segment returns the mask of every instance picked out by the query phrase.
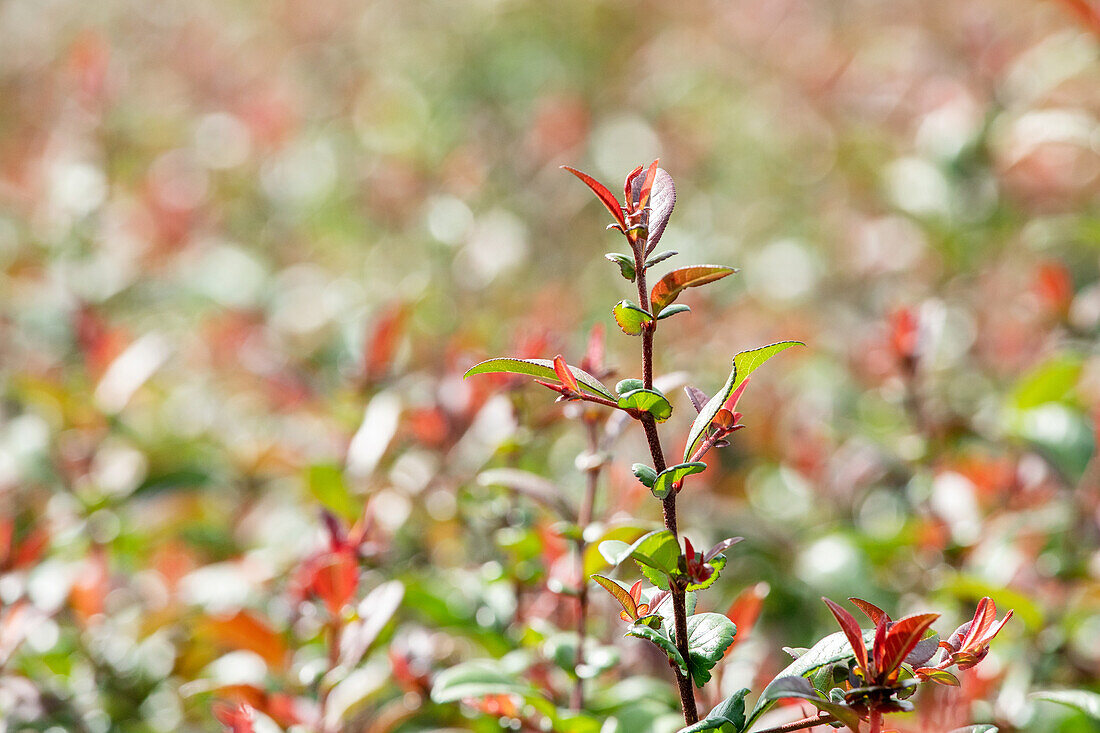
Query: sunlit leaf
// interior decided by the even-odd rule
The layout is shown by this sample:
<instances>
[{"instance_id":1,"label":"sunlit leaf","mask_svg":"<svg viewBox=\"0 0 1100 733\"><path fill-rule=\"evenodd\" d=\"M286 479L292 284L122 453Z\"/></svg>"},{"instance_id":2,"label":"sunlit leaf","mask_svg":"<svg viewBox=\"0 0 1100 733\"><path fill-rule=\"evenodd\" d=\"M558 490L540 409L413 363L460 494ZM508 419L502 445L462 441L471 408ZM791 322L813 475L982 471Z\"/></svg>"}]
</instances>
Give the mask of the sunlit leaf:
<instances>
[{"instance_id":1,"label":"sunlit leaf","mask_svg":"<svg viewBox=\"0 0 1100 733\"><path fill-rule=\"evenodd\" d=\"M599 551L611 565L617 566L627 559L633 559L642 564L668 574L677 572L680 549L674 535L669 530L659 530L648 533L630 545L616 540L604 541L599 544Z\"/></svg>"},{"instance_id":2,"label":"sunlit leaf","mask_svg":"<svg viewBox=\"0 0 1100 733\"><path fill-rule=\"evenodd\" d=\"M712 568L711 574L703 581L689 583L685 590L694 591L699 591L707 589L716 582L720 575L721 570L726 566L727 558L723 555L717 555L707 562Z\"/></svg>"},{"instance_id":3,"label":"sunlit leaf","mask_svg":"<svg viewBox=\"0 0 1100 733\"><path fill-rule=\"evenodd\" d=\"M657 422L664 422L672 415L672 407L665 396L656 390L642 389L637 389L622 395L617 402L618 406L623 409L637 410L651 414Z\"/></svg>"},{"instance_id":4,"label":"sunlit leaf","mask_svg":"<svg viewBox=\"0 0 1100 733\"><path fill-rule=\"evenodd\" d=\"M648 216L648 237L646 251L647 255L655 249L663 234L676 202L676 194L673 179L663 168L658 168L651 188L648 203L650 212ZM632 187L632 197L635 201L639 198L644 181L638 176Z\"/></svg>"},{"instance_id":5,"label":"sunlit leaf","mask_svg":"<svg viewBox=\"0 0 1100 733\"><path fill-rule=\"evenodd\" d=\"M711 265L696 265L676 269L666 274L653 286L650 297L652 311L656 316L664 308L672 303L684 289L701 286L715 281L737 272L735 268Z\"/></svg>"},{"instance_id":6,"label":"sunlit leaf","mask_svg":"<svg viewBox=\"0 0 1100 733\"><path fill-rule=\"evenodd\" d=\"M963 727L952 730L950 733L998 733L999 729L998 727L990 724L978 724Z\"/></svg>"},{"instance_id":7,"label":"sunlit leaf","mask_svg":"<svg viewBox=\"0 0 1100 733\"><path fill-rule=\"evenodd\" d=\"M494 373L506 373L526 375L547 379L557 380L557 375L554 369L552 361L543 359L523 359L507 357L499 357L484 361L472 367L465 373L464 378L474 375ZM613 400L617 397L596 378L575 366L568 366L570 371L578 381L580 388L587 392Z\"/></svg>"},{"instance_id":8,"label":"sunlit leaf","mask_svg":"<svg viewBox=\"0 0 1100 733\"><path fill-rule=\"evenodd\" d=\"M624 379L617 383L615 390L620 396L629 392L644 388L644 383L641 379L633 378L627 378L629 379Z\"/></svg>"},{"instance_id":9,"label":"sunlit leaf","mask_svg":"<svg viewBox=\"0 0 1100 733\"><path fill-rule=\"evenodd\" d=\"M609 212L615 219L618 224L625 229L626 224L622 210L621 205L612 193L603 185L587 174L568 166L561 166L561 168L571 173L585 183L593 192Z\"/></svg>"},{"instance_id":10,"label":"sunlit leaf","mask_svg":"<svg viewBox=\"0 0 1100 733\"><path fill-rule=\"evenodd\" d=\"M684 453L684 461L688 461L701 444L707 428L729 397L753 371L775 355L793 346L805 344L797 341L784 341L747 351L741 352L734 357L732 370L724 386L708 401L691 426Z\"/></svg>"},{"instance_id":11,"label":"sunlit leaf","mask_svg":"<svg viewBox=\"0 0 1100 733\"><path fill-rule=\"evenodd\" d=\"M623 300L614 306L613 315L621 330L628 335L638 335L642 332L644 325L654 320L652 315L629 300Z\"/></svg>"},{"instance_id":12,"label":"sunlit leaf","mask_svg":"<svg viewBox=\"0 0 1100 733\"><path fill-rule=\"evenodd\" d=\"M331 464L318 464L309 467L307 473L307 484L311 495L326 508L346 520L352 521L358 517L362 510L361 500L354 499L339 467Z\"/></svg>"},{"instance_id":13,"label":"sunlit leaf","mask_svg":"<svg viewBox=\"0 0 1100 733\"><path fill-rule=\"evenodd\" d=\"M651 489L654 496L659 499L663 499L670 493L680 486L686 476L703 472L707 467L705 463L699 462L691 462L672 466L658 474Z\"/></svg>"},{"instance_id":14,"label":"sunlit leaf","mask_svg":"<svg viewBox=\"0 0 1100 733\"><path fill-rule=\"evenodd\" d=\"M637 605L630 593L615 581L604 576L593 574L591 579L608 591L612 596L632 618L637 616Z\"/></svg>"}]
</instances>

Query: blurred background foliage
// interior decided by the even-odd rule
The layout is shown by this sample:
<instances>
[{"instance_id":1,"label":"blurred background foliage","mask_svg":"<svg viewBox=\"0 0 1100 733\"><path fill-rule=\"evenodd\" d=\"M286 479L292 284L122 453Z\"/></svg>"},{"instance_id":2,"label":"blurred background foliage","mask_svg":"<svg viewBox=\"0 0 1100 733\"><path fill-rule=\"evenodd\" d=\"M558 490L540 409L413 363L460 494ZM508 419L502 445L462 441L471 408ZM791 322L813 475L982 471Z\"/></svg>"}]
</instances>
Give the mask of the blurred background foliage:
<instances>
[{"instance_id":1,"label":"blurred background foliage","mask_svg":"<svg viewBox=\"0 0 1100 733\"><path fill-rule=\"evenodd\" d=\"M1096 686L1100 673L1100 468L1094 458L1100 399L1100 43L1100 10L1092 0L799 0L675 3L578 0L248 1L6 0L0 8L0 730L218 731L211 703L245 698L260 710L258 729L313 728L323 700L329 725L349 730L497 729L508 700L437 706L426 697L434 674L467 659L506 656L549 696L566 689L573 602L558 592L576 573L550 514L477 475L505 465L538 474L572 500L582 493L583 430L539 389L460 377L473 362L495 353L580 359L590 326L608 326L608 360L621 377L637 375L636 342L615 330L609 307L630 292L602 254L617 244L601 210L557 165L577 165L611 184L657 155L678 182L679 202L663 241L680 259L737 265L740 275L684 297L694 310L660 332L657 368L712 392L723 382L733 352L789 337L809 344L756 376L741 404L748 428L681 500L681 526L697 543L745 535L706 604L721 612L747 587L764 599L759 620L726 659L713 695L767 679L785 664L781 646L805 646L834 628L818 596L861 595L897 613L933 609L960 623L985 593L1017 613L985 662L925 718L897 719L903 730L946 730L975 718L1015 731L1095 731L1086 716L1028 697L1029 690ZM621 731L676 730L676 702L663 661L619 635L610 599L598 598L591 623L609 670L590 669L590 715ZM320 507L358 526L364 542L356 595L364 650L333 670L325 664L325 609L302 592L297 572L328 545ZM594 535L651 528L660 515L628 467L646 453L640 435L626 431L600 491ZM665 434L684 436L690 411L681 395Z\"/></svg>"}]
</instances>

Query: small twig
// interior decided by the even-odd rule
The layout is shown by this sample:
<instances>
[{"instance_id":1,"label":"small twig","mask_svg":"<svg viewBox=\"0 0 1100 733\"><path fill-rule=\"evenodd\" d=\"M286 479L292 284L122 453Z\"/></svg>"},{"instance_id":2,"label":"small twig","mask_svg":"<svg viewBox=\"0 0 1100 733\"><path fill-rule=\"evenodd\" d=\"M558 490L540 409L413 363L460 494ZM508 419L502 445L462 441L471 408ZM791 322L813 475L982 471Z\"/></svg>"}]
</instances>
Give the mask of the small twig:
<instances>
[{"instance_id":1,"label":"small twig","mask_svg":"<svg viewBox=\"0 0 1100 733\"><path fill-rule=\"evenodd\" d=\"M836 722L836 718L829 714L825 713L820 714L779 726L756 731L753 733L788 733L831 723Z\"/></svg>"}]
</instances>

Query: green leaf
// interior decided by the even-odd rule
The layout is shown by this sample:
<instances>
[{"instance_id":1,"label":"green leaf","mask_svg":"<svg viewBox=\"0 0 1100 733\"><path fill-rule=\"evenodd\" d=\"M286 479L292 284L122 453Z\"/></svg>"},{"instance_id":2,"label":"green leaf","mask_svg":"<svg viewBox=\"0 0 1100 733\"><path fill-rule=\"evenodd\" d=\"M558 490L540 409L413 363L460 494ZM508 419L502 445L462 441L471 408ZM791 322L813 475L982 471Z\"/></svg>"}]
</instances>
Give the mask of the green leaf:
<instances>
[{"instance_id":1,"label":"green leaf","mask_svg":"<svg viewBox=\"0 0 1100 733\"><path fill-rule=\"evenodd\" d=\"M704 581L700 583L689 583L685 590L689 591L695 591L704 590L712 585L718 578L722 569L726 566L727 560L726 555L720 554L712 558L709 562L713 569L711 575Z\"/></svg>"},{"instance_id":2,"label":"green leaf","mask_svg":"<svg viewBox=\"0 0 1100 733\"><path fill-rule=\"evenodd\" d=\"M636 279L636 274L633 256L617 253L606 253L604 257L619 266L622 276L627 280L632 282Z\"/></svg>"},{"instance_id":3,"label":"green leaf","mask_svg":"<svg viewBox=\"0 0 1100 733\"><path fill-rule=\"evenodd\" d=\"M659 320L667 318L682 312L690 312L690 307L683 304L674 304L661 310L659 314L655 317Z\"/></svg>"},{"instance_id":4,"label":"green leaf","mask_svg":"<svg viewBox=\"0 0 1100 733\"><path fill-rule=\"evenodd\" d=\"M621 330L628 335L638 335L642 332L644 324L654 321L653 315L628 300L623 300L614 306L613 315Z\"/></svg>"},{"instance_id":5,"label":"green leaf","mask_svg":"<svg viewBox=\"0 0 1100 733\"><path fill-rule=\"evenodd\" d=\"M800 341L784 341L755 349L738 353L733 360L733 367L724 387L706 403L691 427L684 453L684 461L688 461L702 442L707 428L729 397L751 373L773 356L795 345L805 345Z\"/></svg>"},{"instance_id":6,"label":"green leaf","mask_svg":"<svg viewBox=\"0 0 1100 733\"><path fill-rule=\"evenodd\" d=\"M653 266L678 254L678 251L668 250L653 255L646 260L645 265L646 269Z\"/></svg>"},{"instance_id":7,"label":"green leaf","mask_svg":"<svg viewBox=\"0 0 1100 733\"><path fill-rule=\"evenodd\" d=\"M652 487L657 476L657 472L652 467L639 463L632 464L632 473L638 478L641 483L647 487Z\"/></svg>"},{"instance_id":8,"label":"green leaf","mask_svg":"<svg viewBox=\"0 0 1100 733\"><path fill-rule=\"evenodd\" d=\"M465 373L464 378L479 374L496 373L509 373L526 375L555 381L559 381L553 366L553 360L537 359L523 359L507 357L500 357L484 361L472 367ZM569 365L569 369L586 392L612 400L617 399L615 395L597 379L590 374L576 367Z\"/></svg>"},{"instance_id":9,"label":"green leaf","mask_svg":"<svg viewBox=\"0 0 1100 733\"><path fill-rule=\"evenodd\" d=\"M624 635L648 640L656 645L665 652L670 660L675 664L686 674L687 669L682 656L672 641L663 629L658 629L645 625L633 625Z\"/></svg>"},{"instance_id":10,"label":"green leaf","mask_svg":"<svg viewBox=\"0 0 1100 733\"><path fill-rule=\"evenodd\" d=\"M844 705L822 697L807 680L802 677L786 677L775 680L769 687L773 687L773 693L780 698L795 698L807 700L821 711L829 713L853 731L859 731L859 716L856 711Z\"/></svg>"},{"instance_id":11,"label":"green leaf","mask_svg":"<svg viewBox=\"0 0 1100 733\"><path fill-rule=\"evenodd\" d=\"M823 667L843 662L847 663L854 658L854 653L843 630L825 637L786 667L762 692L749 719L750 726L761 715L768 710L781 695L777 694L783 686L777 684L778 680L787 677L807 677ZM863 636L865 643L870 643L874 636L874 630L865 630Z\"/></svg>"},{"instance_id":12,"label":"green leaf","mask_svg":"<svg viewBox=\"0 0 1100 733\"><path fill-rule=\"evenodd\" d=\"M687 620L688 643L691 672L695 685L701 688L711 679L710 671L722 658L725 652L733 642L736 632L736 625L722 613L702 613L690 616Z\"/></svg>"},{"instance_id":13,"label":"green leaf","mask_svg":"<svg viewBox=\"0 0 1100 733\"><path fill-rule=\"evenodd\" d=\"M616 393L620 395L633 391L644 388L644 383L641 379L633 378L627 378L618 382L615 388Z\"/></svg>"},{"instance_id":14,"label":"green leaf","mask_svg":"<svg viewBox=\"0 0 1100 733\"><path fill-rule=\"evenodd\" d=\"M436 676L431 693L431 699L437 703L447 703L469 698L479 698L495 694L516 694L525 697L534 693L533 688L521 682L521 677L512 671L507 670L498 662L487 660L476 660L459 664L441 672Z\"/></svg>"},{"instance_id":15,"label":"green leaf","mask_svg":"<svg viewBox=\"0 0 1100 733\"><path fill-rule=\"evenodd\" d=\"M650 302L654 315L658 314L661 310L672 303L685 288L702 286L737 272L735 268L711 265L696 265L676 269L669 272L656 283L651 291Z\"/></svg>"},{"instance_id":16,"label":"green leaf","mask_svg":"<svg viewBox=\"0 0 1100 733\"><path fill-rule=\"evenodd\" d=\"M646 529L635 526L628 525L607 528L592 542L588 543L584 552L584 578L593 574L607 567L608 563L599 551L599 545L605 541L621 541L632 542L639 538L646 533Z\"/></svg>"},{"instance_id":17,"label":"green leaf","mask_svg":"<svg viewBox=\"0 0 1100 733\"><path fill-rule=\"evenodd\" d=\"M619 408L626 409L632 409L650 413L657 422L664 422L671 416L672 407L666 397L657 390L649 389L636 389L621 396L617 402Z\"/></svg>"},{"instance_id":18,"label":"green leaf","mask_svg":"<svg viewBox=\"0 0 1100 733\"><path fill-rule=\"evenodd\" d=\"M353 521L358 518L361 512L360 503L351 496L350 490L344 479L343 473L337 466L329 464L317 464L309 467L307 474L307 483L311 495L326 508L346 520Z\"/></svg>"},{"instance_id":19,"label":"green leaf","mask_svg":"<svg viewBox=\"0 0 1100 733\"><path fill-rule=\"evenodd\" d=\"M999 729L998 727L990 724L978 724L963 727L952 730L950 733L998 733Z\"/></svg>"},{"instance_id":20,"label":"green leaf","mask_svg":"<svg viewBox=\"0 0 1100 733\"><path fill-rule=\"evenodd\" d=\"M599 551L613 566L617 566L627 559L632 559L641 564L655 569L667 574L678 572L678 563L680 555L679 545L674 535L669 530L658 530L646 534L631 545L615 540L600 542Z\"/></svg>"},{"instance_id":21,"label":"green leaf","mask_svg":"<svg viewBox=\"0 0 1100 733\"><path fill-rule=\"evenodd\" d=\"M1100 694L1083 690L1053 690L1034 692L1030 697L1038 700L1050 702L1073 708L1095 720L1100 720Z\"/></svg>"},{"instance_id":22,"label":"green leaf","mask_svg":"<svg viewBox=\"0 0 1100 733\"><path fill-rule=\"evenodd\" d=\"M698 462L678 464L670 467L658 474L651 488L653 495L659 499L663 499L674 490L675 485L681 483L686 476L703 472L707 467L706 463Z\"/></svg>"},{"instance_id":23,"label":"green leaf","mask_svg":"<svg viewBox=\"0 0 1100 733\"><path fill-rule=\"evenodd\" d=\"M704 718L695 724L681 729L678 733L703 733L707 731L714 731L718 733L740 733L745 727L745 704L744 699L750 690L746 688L740 690L714 707Z\"/></svg>"}]
</instances>

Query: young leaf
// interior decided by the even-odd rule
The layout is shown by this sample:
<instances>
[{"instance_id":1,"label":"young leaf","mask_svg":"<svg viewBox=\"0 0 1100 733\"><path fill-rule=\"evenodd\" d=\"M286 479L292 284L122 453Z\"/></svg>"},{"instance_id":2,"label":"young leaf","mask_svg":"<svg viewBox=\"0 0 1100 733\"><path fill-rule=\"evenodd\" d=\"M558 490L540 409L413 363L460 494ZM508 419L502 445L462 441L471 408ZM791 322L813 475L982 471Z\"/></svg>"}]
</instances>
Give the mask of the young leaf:
<instances>
[{"instance_id":1,"label":"young leaf","mask_svg":"<svg viewBox=\"0 0 1100 733\"><path fill-rule=\"evenodd\" d=\"M628 629L624 636L631 636L647 640L653 643L666 653L671 662L675 663L686 675L687 669L682 656L674 643L663 629L656 629L648 625L636 624Z\"/></svg>"},{"instance_id":2,"label":"young leaf","mask_svg":"<svg viewBox=\"0 0 1100 733\"><path fill-rule=\"evenodd\" d=\"M877 626L881 621L890 622L891 620L890 616L880 608L869 602L855 597L847 599L856 606Z\"/></svg>"},{"instance_id":3,"label":"young leaf","mask_svg":"<svg viewBox=\"0 0 1100 733\"><path fill-rule=\"evenodd\" d=\"M629 392L644 388L644 384L641 379L629 378L620 381L616 386L615 390L619 395L623 395Z\"/></svg>"},{"instance_id":4,"label":"young leaf","mask_svg":"<svg viewBox=\"0 0 1100 733\"><path fill-rule=\"evenodd\" d=\"M637 616L637 605L635 600L628 591L620 586L616 581L601 575L592 575L591 578L609 592L615 600L619 602L625 612L632 618Z\"/></svg>"},{"instance_id":5,"label":"young leaf","mask_svg":"<svg viewBox=\"0 0 1100 733\"><path fill-rule=\"evenodd\" d=\"M759 697L748 722L749 726L768 710L781 695L778 694L780 687L776 682L783 677L805 677L814 673L823 667L842 662L846 663L854 657L854 652L848 638L842 630L820 640L791 663L766 687ZM863 640L866 645L873 638L874 630L868 630L863 633Z\"/></svg>"},{"instance_id":6,"label":"young leaf","mask_svg":"<svg viewBox=\"0 0 1100 733\"><path fill-rule=\"evenodd\" d=\"M657 476L657 472L652 467L639 463L635 463L632 467L633 474L638 478L641 483L647 487L652 487Z\"/></svg>"},{"instance_id":7,"label":"young leaf","mask_svg":"<svg viewBox=\"0 0 1100 733\"><path fill-rule=\"evenodd\" d=\"M666 250L649 257L644 264L645 268L647 269L678 254L678 252L674 250Z\"/></svg>"},{"instance_id":8,"label":"young leaf","mask_svg":"<svg viewBox=\"0 0 1100 733\"><path fill-rule=\"evenodd\" d=\"M592 190L615 219L618 224L624 229L626 225L621 206L612 193L603 185L587 174L568 166L560 166L565 170L573 174L583 182Z\"/></svg>"},{"instance_id":9,"label":"young leaf","mask_svg":"<svg viewBox=\"0 0 1100 733\"><path fill-rule=\"evenodd\" d=\"M630 282L634 282L636 275L634 260L632 256L619 253L606 253L604 257L619 266L622 276Z\"/></svg>"},{"instance_id":10,"label":"young leaf","mask_svg":"<svg viewBox=\"0 0 1100 733\"><path fill-rule=\"evenodd\" d=\"M664 396L655 390L637 389L622 395L617 402L618 406L623 409L632 409L650 413L657 422L664 422L671 416L672 406Z\"/></svg>"},{"instance_id":11,"label":"young leaf","mask_svg":"<svg viewBox=\"0 0 1100 733\"><path fill-rule=\"evenodd\" d=\"M701 412L708 400L706 394L697 388L690 386L685 386L684 389L697 413Z\"/></svg>"},{"instance_id":12,"label":"young leaf","mask_svg":"<svg viewBox=\"0 0 1100 733\"><path fill-rule=\"evenodd\" d=\"M520 374L548 379L557 379L553 361L542 359L524 359L505 357L500 357L484 361L472 367L465 373L464 378L477 374L500 373ZM612 400L616 399L615 395L597 379L590 374L576 367L568 366L569 370L579 383L579 387L586 392Z\"/></svg>"},{"instance_id":13,"label":"young leaf","mask_svg":"<svg viewBox=\"0 0 1100 733\"><path fill-rule=\"evenodd\" d=\"M670 467L658 474L651 489L656 498L663 499L671 492L679 489L685 477L689 475L700 473L706 469L706 464L700 462L678 464Z\"/></svg>"},{"instance_id":14,"label":"young leaf","mask_svg":"<svg viewBox=\"0 0 1100 733\"><path fill-rule=\"evenodd\" d=\"M575 377L561 355L557 355L553 361L554 370L559 381L574 392L580 393L581 389Z\"/></svg>"},{"instance_id":15,"label":"young leaf","mask_svg":"<svg viewBox=\"0 0 1100 733\"><path fill-rule=\"evenodd\" d=\"M858 664L865 674L870 674L866 650L863 640L863 632L855 618L843 608L827 598L822 598L838 622L852 647Z\"/></svg>"},{"instance_id":16,"label":"young leaf","mask_svg":"<svg viewBox=\"0 0 1100 733\"><path fill-rule=\"evenodd\" d=\"M616 566L628 558L647 566L668 574L677 572L680 552L678 544L673 534L667 530L660 530L646 534L631 545L615 540L600 542L599 551L611 565Z\"/></svg>"},{"instance_id":17,"label":"young leaf","mask_svg":"<svg viewBox=\"0 0 1100 733\"><path fill-rule=\"evenodd\" d=\"M658 320L665 319L682 312L690 312L690 307L683 304L674 304L660 311L660 312L656 317Z\"/></svg>"},{"instance_id":18,"label":"young leaf","mask_svg":"<svg viewBox=\"0 0 1100 733\"><path fill-rule=\"evenodd\" d=\"M708 562L711 568L712 572L706 579L699 582L691 582L687 585L686 590L691 591L698 591L708 589L718 579L721 571L725 566L727 562L727 558L723 555L718 555Z\"/></svg>"},{"instance_id":19,"label":"young leaf","mask_svg":"<svg viewBox=\"0 0 1100 733\"><path fill-rule=\"evenodd\" d=\"M939 618L939 614L932 613L907 616L898 620L888 627L884 642L881 648L881 659L876 660L876 665L880 673L889 670L893 670L899 667L916 645L921 641L925 632L935 620Z\"/></svg>"},{"instance_id":20,"label":"young leaf","mask_svg":"<svg viewBox=\"0 0 1100 733\"><path fill-rule=\"evenodd\" d=\"M648 204L648 200L650 196L652 187L654 183L659 164L659 159L652 162L647 171L647 174L642 184L637 201L638 208L645 208Z\"/></svg>"},{"instance_id":21,"label":"young leaf","mask_svg":"<svg viewBox=\"0 0 1100 733\"><path fill-rule=\"evenodd\" d=\"M728 398L753 371L773 356L795 345L805 345L800 341L785 341L738 353L733 360L733 368L723 388L708 401L692 425L689 434L684 453L684 461L688 461L702 442L706 430Z\"/></svg>"},{"instance_id":22,"label":"young leaf","mask_svg":"<svg viewBox=\"0 0 1100 733\"><path fill-rule=\"evenodd\" d=\"M717 613L702 613L688 617L687 622L689 657L692 676L696 686L702 688L711 677L710 670L723 658L725 650L732 644L736 633L736 627L725 615Z\"/></svg>"},{"instance_id":23,"label":"young leaf","mask_svg":"<svg viewBox=\"0 0 1100 733\"><path fill-rule=\"evenodd\" d=\"M736 272L736 268L710 265L698 265L679 268L668 273L653 286L650 297L653 314L659 314L662 309L672 303L684 289L701 286L725 277Z\"/></svg>"},{"instance_id":24,"label":"young leaf","mask_svg":"<svg viewBox=\"0 0 1100 733\"><path fill-rule=\"evenodd\" d=\"M706 733L712 731L716 733L741 733L745 725L745 704L744 699L750 690L742 689L717 705L708 713L706 717L695 724L681 729L678 733Z\"/></svg>"},{"instance_id":25,"label":"young leaf","mask_svg":"<svg viewBox=\"0 0 1100 733\"><path fill-rule=\"evenodd\" d=\"M644 325L654 320L652 315L629 300L623 300L614 306L613 315L621 330L628 335L638 335L642 332Z\"/></svg>"},{"instance_id":26,"label":"young leaf","mask_svg":"<svg viewBox=\"0 0 1100 733\"><path fill-rule=\"evenodd\" d=\"M649 212L648 217L648 234L647 245L645 255L650 254L656 247L662 236L672 212L676 201L676 194L673 179L664 169L658 167L653 181L648 201ZM640 196L643 182L640 177L636 177L632 183L632 200L637 200Z\"/></svg>"}]
</instances>

